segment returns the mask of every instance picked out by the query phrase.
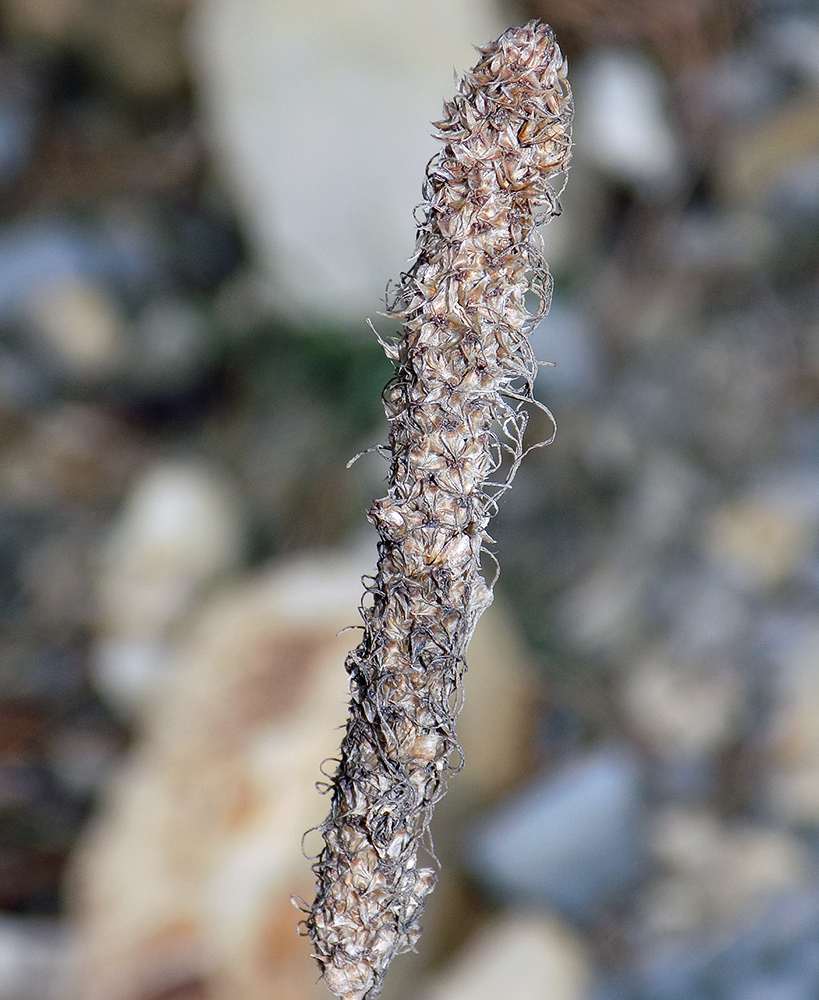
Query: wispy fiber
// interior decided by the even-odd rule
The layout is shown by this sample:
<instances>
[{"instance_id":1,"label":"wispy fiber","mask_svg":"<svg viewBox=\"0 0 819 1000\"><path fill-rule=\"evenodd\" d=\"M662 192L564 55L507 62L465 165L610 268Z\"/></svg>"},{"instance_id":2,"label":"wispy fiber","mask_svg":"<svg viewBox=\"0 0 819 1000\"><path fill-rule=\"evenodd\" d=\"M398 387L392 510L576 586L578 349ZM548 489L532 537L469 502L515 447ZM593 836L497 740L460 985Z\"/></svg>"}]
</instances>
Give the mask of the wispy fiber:
<instances>
[{"instance_id":1,"label":"wispy fiber","mask_svg":"<svg viewBox=\"0 0 819 1000\"><path fill-rule=\"evenodd\" d=\"M384 347L396 370L384 392L391 458L388 495L374 503L369 515L380 536L378 566L363 602L364 638L345 663L351 682L350 714L332 786L332 807L321 829L325 845L316 864L317 896L304 921L328 988L346 1000L377 997L391 959L417 942L424 899L437 881L434 868L418 868L418 852L459 750L454 731L467 646L478 618L492 600L491 588L481 576L481 551L498 492L507 487L523 454L523 437L537 369L527 335L548 308L552 281L540 253L535 226L558 212L558 200L549 179L565 174L569 162L572 103L564 59L548 26L535 22L510 30L484 48L436 127L444 146L427 166L423 211L413 263L401 279L389 312L404 322L402 338ZM535 291L541 305L533 314L526 305L526 292Z\"/></svg>"}]
</instances>

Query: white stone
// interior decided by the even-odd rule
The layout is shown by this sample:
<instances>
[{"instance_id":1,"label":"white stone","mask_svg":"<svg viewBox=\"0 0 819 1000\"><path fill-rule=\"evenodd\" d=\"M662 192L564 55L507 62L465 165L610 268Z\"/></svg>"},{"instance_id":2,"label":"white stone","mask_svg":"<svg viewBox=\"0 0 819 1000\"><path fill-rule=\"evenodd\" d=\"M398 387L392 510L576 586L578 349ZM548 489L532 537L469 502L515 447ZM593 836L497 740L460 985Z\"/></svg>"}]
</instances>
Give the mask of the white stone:
<instances>
[{"instance_id":1,"label":"white stone","mask_svg":"<svg viewBox=\"0 0 819 1000\"><path fill-rule=\"evenodd\" d=\"M662 939L679 944L679 935L698 936L716 927L747 920L763 912L774 899L800 889L809 877L813 866L808 849L790 834L776 828L748 822L724 822L705 810L671 807L659 812L651 826L650 846L658 869L656 876L646 886L640 905L642 930L648 939Z\"/></svg>"},{"instance_id":2,"label":"white stone","mask_svg":"<svg viewBox=\"0 0 819 1000\"><path fill-rule=\"evenodd\" d=\"M628 670L621 687L622 703L631 724L656 752L669 758L707 755L726 745L735 734L747 704L747 691L742 675L731 664L708 659L698 661L676 652L673 648L662 646L643 656Z\"/></svg>"},{"instance_id":3,"label":"white stone","mask_svg":"<svg viewBox=\"0 0 819 1000\"><path fill-rule=\"evenodd\" d=\"M425 1000L496 1000L503 997L513 997L517 1000L585 1000L590 993L590 964L581 940L553 918L541 913L519 913L511 912L497 917L477 934L464 951L450 966L444 969L425 995Z\"/></svg>"},{"instance_id":4,"label":"white stone","mask_svg":"<svg viewBox=\"0 0 819 1000\"><path fill-rule=\"evenodd\" d=\"M570 642L581 654L614 656L630 650L638 639L645 622L646 591L650 583L650 567L638 558L634 558L627 552L621 552L604 559L561 599L558 611L558 625Z\"/></svg>"},{"instance_id":5,"label":"white stone","mask_svg":"<svg viewBox=\"0 0 819 1000\"><path fill-rule=\"evenodd\" d=\"M574 86L577 115L575 134L578 148L607 174L649 196L668 194L679 185L684 176L684 155L668 116L666 86L659 72L647 58L637 53L623 50L599 50L591 54L575 69Z\"/></svg>"},{"instance_id":6,"label":"white stone","mask_svg":"<svg viewBox=\"0 0 819 1000\"><path fill-rule=\"evenodd\" d=\"M39 285L27 298L21 307L25 322L31 329L40 349L52 363L71 377L80 380L93 380L117 372L127 359L128 349L124 318L116 300L102 288L84 279L65 276Z\"/></svg>"},{"instance_id":7,"label":"white stone","mask_svg":"<svg viewBox=\"0 0 819 1000\"><path fill-rule=\"evenodd\" d=\"M775 654L777 703L767 735L771 764L765 785L770 814L796 824L819 827L819 687L819 626L814 622L793 622L787 627L790 634L780 645Z\"/></svg>"},{"instance_id":8,"label":"white stone","mask_svg":"<svg viewBox=\"0 0 819 1000\"><path fill-rule=\"evenodd\" d=\"M629 527L637 539L656 544L666 543L686 532L692 509L703 493L707 484L705 477L694 465L670 453L662 452L647 455L628 501L628 513Z\"/></svg>"},{"instance_id":9,"label":"white stone","mask_svg":"<svg viewBox=\"0 0 819 1000\"><path fill-rule=\"evenodd\" d=\"M90 668L96 688L113 705L130 715L138 714L168 679L169 661L167 643L159 639L110 636L101 636L92 645Z\"/></svg>"},{"instance_id":10,"label":"white stone","mask_svg":"<svg viewBox=\"0 0 819 1000\"><path fill-rule=\"evenodd\" d=\"M64 941L53 921L22 919L3 915L0 919L0 997L4 1000L51 1000L59 995L57 990L62 970Z\"/></svg>"},{"instance_id":11,"label":"white stone","mask_svg":"<svg viewBox=\"0 0 819 1000\"><path fill-rule=\"evenodd\" d=\"M319 0L203 0L194 8L190 46L208 133L279 311L304 321L319 316L363 325L363 317L380 309L386 282L399 276L414 248L413 207L420 201L424 164L440 145L431 138L431 122L441 118L443 100L453 94L453 66L465 71L477 60L472 45L488 43L506 27L493 0L416 0L412 3L377 4L372 0L347 0L333 5Z\"/></svg>"},{"instance_id":12,"label":"white stone","mask_svg":"<svg viewBox=\"0 0 819 1000\"><path fill-rule=\"evenodd\" d=\"M101 631L94 653L96 675L105 691L126 708L132 708L150 694L162 673L162 644L171 629L190 608L204 587L239 564L243 550L243 514L237 493L225 474L201 461L181 460L161 462L145 471L135 485L100 554L96 585Z\"/></svg>"},{"instance_id":13,"label":"white stone","mask_svg":"<svg viewBox=\"0 0 819 1000\"><path fill-rule=\"evenodd\" d=\"M774 589L807 566L814 546L819 538L819 475L813 469L773 472L746 494L717 508L705 524L702 541L704 553L711 564L720 569L730 581L750 590Z\"/></svg>"}]
</instances>

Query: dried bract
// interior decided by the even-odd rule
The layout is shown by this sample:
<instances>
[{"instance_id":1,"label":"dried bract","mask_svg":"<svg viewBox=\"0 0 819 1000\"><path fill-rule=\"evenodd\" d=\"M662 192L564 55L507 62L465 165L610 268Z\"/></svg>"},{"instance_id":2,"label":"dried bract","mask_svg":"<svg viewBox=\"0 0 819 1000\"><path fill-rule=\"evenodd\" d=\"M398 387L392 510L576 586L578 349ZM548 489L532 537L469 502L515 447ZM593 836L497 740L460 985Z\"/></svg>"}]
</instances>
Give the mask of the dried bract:
<instances>
[{"instance_id":1,"label":"dried bract","mask_svg":"<svg viewBox=\"0 0 819 1000\"><path fill-rule=\"evenodd\" d=\"M362 607L364 637L345 663L351 680L350 714L332 787L332 807L322 830L325 845L315 866L318 893L304 923L329 989L346 1000L377 997L390 960L417 942L421 909L436 880L435 869L417 867L418 851L459 749L454 732L466 649L477 620L493 598L480 570L481 550L498 493L508 486L523 454L522 442L537 366L526 335L548 308L552 280L538 250L536 226L558 212L558 198L549 179L565 174L569 162L572 104L564 60L549 27L533 21L480 50L478 65L466 75L437 128L445 146L428 164L414 262L401 279L390 313L404 321L403 337L385 348L397 368L384 393L391 459L388 496L374 503L369 515L380 536L378 565ZM541 306L532 314L525 301L527 292L535 291Z\"/></svg>"}]
</instances>

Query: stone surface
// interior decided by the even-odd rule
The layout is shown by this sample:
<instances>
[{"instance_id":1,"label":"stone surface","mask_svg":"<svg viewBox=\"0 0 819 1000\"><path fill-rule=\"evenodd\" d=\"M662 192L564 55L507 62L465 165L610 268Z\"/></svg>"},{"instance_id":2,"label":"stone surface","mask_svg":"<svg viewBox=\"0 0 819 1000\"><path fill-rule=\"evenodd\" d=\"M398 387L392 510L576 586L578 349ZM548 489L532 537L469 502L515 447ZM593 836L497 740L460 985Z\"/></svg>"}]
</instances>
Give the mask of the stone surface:
<instances>
[{"instance_id":1,"label":"stone surface","mask_svg":"<svg viewBox=\"0 0 819 1000\"><path fill-rule=\"evenodd\" d=\"M707 479L696 466L669 453L660 452L644 456L639 474L635 475L631 493L626 502L625 518L637 544L662 545L684 536L690 528L690 522L708 489Z\"/></svg>"},{"instance_id":2,"label":"stone surface","mask_svg":"<svg viewBox=\"0 0 819 1000\"><path fill-rule=\"evenodd\" d=\"M177 94L184 84L185 69L179 35L181 22L188 4L187 0L139 0L135 3L100 6L88 0L10 0L6 9L6 26L11 36L24 44L34 44L47 49L60 48L68 44L100 73L139 98L156 101Z\"/></svg>"},{"instance_id":3,"label":"stone surface","mask_svg":"<svg viewBox=\"0 0 819 1000\"><path fill-rule=\"evenodd\" d=\"M784 634L776 645L774 657L776 671L773 688L776 700L767 734L770 762L764 784L764 793L770 815L790 822L815 828L819 826L819 678L819 629L813 620L794 619L782 623Z\"/></svg>"},{"instance_id":4,"label":"stone surface","mask_svg":"<svg viewBox=\"0 0 819 1000\"><path fill-rule=\"evenodd\" d=\"M311 894L309 866L300 853L303 832L322 820L327 805L314 791L319 763L337 750L338 727L344 723L346 678L341 664L351 637L337 631L354 621L359 588L357 568L343 557L333 561L303 560L231 589L202 608L176 651L165 694L150 716L142 744L113 783L104 809L75 865L73 902L79 944L75 953L74 996L88 1000L137 997L206 982L209 997L322 997L307 944L296 935L298 916L289 901L290 893Z\"/></svg>"},{"instance_id":5,"label":"stone surface","mask_svg":"<svg viewBox=\"0 0 819 1000\"><path fill-rule=\"evenodd\" d=\"M650 651L628 670L621 687L622 704L632 729L661 757L674 759L698 757L715 753L737 736L747 704L747 686L741 673L733 664L709 658L699 661L671 647Z\"/></svg>"},{"instance_id":6,"label":"stone surface","mask_svg":"<svg viewBox=\"0 0 819 1000\"><path fill-rule=\"evenodd\" d=\"M819 893L814 882L802 890L789 893L769 906L761 914L747 915L738 929L708 935L689 947L676 945L671 951L645 955L635 974L620 982L609 982L593 993L594 1000L712 1000L715 996L728 1000L746 1000L751 997L773 1000L811 1000L819 989L819 942L816 931L819 912Z\"/></svg>"},{"instance_id":7,"label":"stone surface","mask_svg":"<svg viewBox=\"0 0 819 1000\"><path fill-rule=\"evenodd\" d=\"M642 859L641 829L642 809L641 768L634 755L621 746L580 757L556 773L541 776L485 818L474 828L466 845L467 862L473 874L503 898L548 904L577 919L595 918L622 898L640 871Z\"/></svg>"},{"instance_id":8,"label":"stone surface","mask_svg":"<svg viewBox=\"0 0 819 1000\"><path fill-rule=\"evenodd\" d=\"M170 630L190 608L202 589L236 566L242 557L244 524L240 501L232 484L220 470L206 463L191 460L159 463L144 471L132 488L120 516L100 552L96 585L101 629L95 655L96 679L116 704L133 710L152 694L155 683L161 683L164 646Z\"/></svg>"},{"instance_id":9,"label":"stone surface","mask_svg":"<svg viewBox=\"0 0 819 1000\"><path fill-rule=\"evenodd\" d=\"M0 316L7 318L19 313L27 299L31 301L40 288L57 287L80 278L103 282L110 281L126 286L145 282L162 262L162 256L154 238L135 218L98 220L83 224L55 213L28 217L4 228L0 234Z\"/></svg>"},{"instance_id":10,"label":"stone surface","mask_svg":"<svg viewBox=\"0 0 819 1000\"><path fill-rule=\"evenodd\" d=\"M69 885L75 937L71 996L77 1000L138 1000L189 989L195 997L298 1000L324 996L307 943L295 933L299 917L289 901L292 892L311 899L314 890L308 861L302 855L302 833L324 820L329 805L314 789L321 762L336 753L346 715L347 678L342 664L356 633L340 630L356 623L361 574L373 566L370 545L362 551L294 560L227 587L204 603L180 630L164 669L163 694L147 709L138 746L111 783L101 811L77 857ZM452 779L451 822L504 792L528 764L533 692L512 625L494 606L484 615L471 645L468 693L458 732L468 763L465 773ZM537 961L547 962L554 948L545 930ZM435 893L424 925L436 926ZM318 846L318 839L308 835L303 844L308 853ZM466 920L463 910L456 912L456 923Z\"/></svg>"},{"instance_id":11,"label":"stone surface","mask_svg":"<svg viewBox=\"0 0 819 1000\"><path fill-rule=\"evenodd\" d=\"M669 807L656 815L651 825L649 845L660 876L641 894L641 934L655 946L661 941L666 946L688 939L693 941L719 927L729 927L761 916L772 902L801 888L810 876L813 865L808 849L792 836L773 827L747 822L722 822L704 810Z\"/></svg>"},{"instance_id":12,"label":"stone surface","mask_svg":"<svg viewBox=\"0 0 819 1000\"><path fill-rule=\"evenodd\" d=\"M655 67L648 59L636 53L613 49L593 51L578 68L574 80L577 109L577 142L599 167L615 179L650 197L667 195L679 186L685 175L684 153L669 119L664 81Z\"/></svg>"},{"instance_id":13,"label":"stone surface","mask_svg":"<svg viewBox=\"0 0 819 1000\"><path fill-rule=\"evenodd\" d=\"M570 590L562 594L557 614L558 627L568 643L582 655L611 657L631 651L638 643L646 624L646 599L650 583L651 565L634 552L634 550L624 550L605 557Z\"/></svg>"},{"instance_id":14,"label":"stone surface","mask_svg":"<svg viewBox=\"0 0 819 1000\"><path fill-rule=\"evenodd\" d=\"M0 184L4 185L17 179L24 171L29 159L32 145L37 128L36 101L34 82L21 68L6 60L0 60L0 83L2 90L0 97Z\"/></svg>"},{"instance_id":15,"label":"stone surface","mask_svg":"<svg viewBox=\"0 0 819 1000\"><path fill-rule=\"evenodd\" d=\"M513 996L519 1000L586 1000L590 981L590 962L582 941L553 918L542 914L511 911L495 918L478 932L460 955L437 976L429 988L422 993L424 1000L495 1000L500 997Z\"/></svg>"},{"instance_id":16,"label":"stone surface","mask_svg":"<svg viewBox=\"0 0 819 1000\"><path fill-rule=\"evenodd\" d=\"M744 128L726 130L721 136L721 154L718 158L717 182L727 203L734 206L761 207L774 207L779 194L778 189L794 166L816 157L819 146L819 99L815 93L808 92L799 94L779 104L760 120L755 120Z\"/></svg>"},{"instance_id":17,"label":"stone surface","mask_svg":"<svg viewBox=\"0 0 819 1000\"><path fill-rule=\"evenodd\" d=\"M275 309L303 323L317 317L352 323L365 334L362 318L382 308L386 280L397 278L414 246L413 206L419 202L424 165L436 149L429 123L440 118L443 99L451 94L453 65L465 70L475 60L471 45L487 43L506 27L493 0L426 0L381 10L366 0L330 6L313 0L298 5L281 0L207 0L195 8L191 34L191 52L212 143L230 185L256 255L269 280Z\"/></svg>"},{"instance_id":18,"label":"stone surface","mask_svg":"<svg viewBox=\"0 0 819 1000\"><path fill-rule=\"evenodd\" d=\"M530 339L536 357L555 365L541 369L536 385L537 398L577 401L588 397L598 386L605 373L605 360L600 343L584 314L569 303L553 303L546 318L535 328Z\"/></svg>"},{"instance_id":19,"label":"stone surface","mask_svg":"<svg viewBox=\"0 0 819 1000\"><path fill-rule=\"evenodd\" d=\"M81 383L112 375L123 368L127 359L129 347L124 318L116 299L99 286L87 281L67 277L39 284L22 306L23 315L40 352L58 371Z\"/></svg>"},{"instance_id":20,"label":"stone surface","mask_svg":"<svg viewBox=\"0 0 819 1000\"><path fill-rule=\"evenodd\" d=\"M124 423L100 407L62 400L46 407L32 418L10 429L0 450L0 486L7 512L30 513L69 508L73 504L90 505L110 503L120 495L141 457L136 437Z\"/></svg>"},{"instance_id":21,"label":"stone surface","mask_svg":"<svg viewBox=\"0 0 819 1000\"><path fill-rule=\"evenodd\" d=\"M64 956L64 943L58 927L52 921L23 919L4 915L0 920L0 997L4 1000L56 1000L59 996L59 978L61 974Z\"/></svg>"},{"instance_id":22,"label":"stone surface","mask_svg":"<svg viewBox=\"0 0 819 1000\"><path fill-rule=\"evenodd\" d=\"M767 474L761 483L746 495L715 509L706 525L703 542L706 557L733 582L750 589L770 589L782 584L805 566L810 553L819 538L819 477L813 469L797 469Z\"/></svg>"},{"instance_id":23,"label":"stone surface","mask_svg":"<svg viewBox=\"0 0 819 1000\"><path fill-rule=\"evenodd\" d=\"M194 305L182 298L163 297L152 300L140 313L134 325L134 359L129 371L130 378L148 392L167 393L183 389L200 376L208 359L209 346L204 317Z\"/></svg>"}]
</instances>

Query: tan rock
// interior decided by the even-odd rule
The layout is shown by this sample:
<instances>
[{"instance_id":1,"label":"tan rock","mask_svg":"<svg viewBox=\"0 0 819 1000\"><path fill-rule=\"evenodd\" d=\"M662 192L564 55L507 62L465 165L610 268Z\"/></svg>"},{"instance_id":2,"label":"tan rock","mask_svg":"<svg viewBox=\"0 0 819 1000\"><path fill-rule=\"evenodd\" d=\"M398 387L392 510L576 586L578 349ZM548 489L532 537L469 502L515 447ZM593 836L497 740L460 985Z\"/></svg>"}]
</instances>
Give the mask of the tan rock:
<instances>
[{"instance_id":1,"label":"tan rock","mask_svg":"<svg viewBox=\"0 0 819 1000\"><path fill-rule=\"evenodd\" d=\"M547 915L530 913L508 913L498 917L476 934L462 953L438 975L425 995L426 1000L496 1000L501 997L514 997L518 1000L584 1000L590 993L590 965L581 940L557 921Z\"/></svg>"},{"instance_id":2,"label":"tan rock","mask_svg":"<svg viewBox=\"0 0 819 1000\"><path fill-rule=\"evenodd\" d=\"M819 477L813 472L797 472L778 479L775 475L766 483L744 497L717 508L707 523L703 539L704 553L711 563L722 570L730 580L749 589L771 589L783 583L799 570L819 536Z\"/></svg>"},{"instance_id":3,"label":"tan rock","mask_svg":"<svg viewBox=\"0 0 819 1000\"><path fill-rule=\"evenodd\" d=\"M25 315L43 352L71 377L80 381L96 380L121 370L127 358L128 345L124 317L114 297L97 285L78 278L65 278L39 285L24 306Z\"/></svg>"},{"instance_id":4,"label":"tan rock","mask_svg":"<svg viewBox=\"0 0 819 1000\"><path fill-rule=\"evenodd\" d=\"M356 635L338 631L356 622L361 574L372 566L371 552L356 555L299 559L232 587L200 608L176 644L163 695L150 708L139 744L109 790L104 806L76 858L70 885L75 938L70 1000L144 1000L170 993L212 1000L308 1000L325 996L307 941L297 936L298 914L290 902L291 893L313 898L312 874L301 850L303 832L323 821L329 803L314 791L321 761L336 753L346 715L347 681L342 662ZM530 730L532 693L512 628L498 609L489 609L473 639L461 736L469 764L451 783L458 811L473 808L507 788L524 766L530 750L522 734ZM317 838L306 838L308 852L318 846Z\"/></svg>"},{"instance_id":5,"label":"tan rock","mask_svg":"<svg viewBox=\"0 0 819 1000\"><path fill-rule=\"evenodd\" d=\"M621 689L622 702L632 727L660 755L674 758L706 755L718 750L734 737L747 705L747 688L741 673L730 664L706 660L698 661L678 653L673 648L659 647L638 660L625 677Z\"/></svg>"},{"instance_id":6,"label":"tan rock","mask_svg":"<svg viewBox=\"0 0 819 1000\"><path fill-rule=\"evenodd\" d=\"M762 121L754 121L745 128L726 131L722 134L717 157L719 192L729 204L758 205L764 202L778 182L796 164L815 156L819 143L819 100L813 93L795 98L779 107Z\"/></svg>"},{"instance_id":7,"label":"tan rock","mask_svg":"<svg viewBox=\"0 0 819 1000\"><path fill-rule=\"evenodd\" d=\"M796 625L793 638L779 656L778 701L768 732L768 743L772 765L765 783L765 789L771 813L792 823L814 827L819 826L819 691L819 629L815 625L807 627Z\"/></svg>"},{"instance_id":8,"label":"tan rock","mask_svg":"<svg viewBox=\"0 0 819 1000\"><path fill-rule=\"evenodd\" d=\"M165 645L171 629L181 620L205 587L239 564L242 553L243 518L238 497L226 476L211 465L186 460L161 462L145 470L137 480L100 553L96 585L101 633L94 650L95 677L103 690L118 706L132 711L146 702L162 679Z\"/></svg>"},{"instance_id":9,"label":"tan rock","mask_svg":"<svg viewBox=\"0 0 819 1000\"><path fill-rule=\"evenodd\" d=\"M745 822L724 822L704 810L671 807L658 814L651 831L651 846L660 874L649 883L642 899L642 919L646 933L651 937L678 941L680 935L699 936L719 926L732 925L760 914L773 899L799 889L810 876L813 866L808 850L791 835L779 829Z\"/></svg>"},{"instance_id":10,"label":"tan rock","mask_svg":"<svg viewBox=\"0 0 819 1000\"><path fill-rule=\"evenodd\" d=\"M190 0L136 0L126 3L99 4L89 0L9 0L4 9L4 21L11 36L19 42L57 47L69 45L127 89L142 97L161 99L178 93L187 76L180 41L183 18Z\"/></svg>"}]
</instances>

